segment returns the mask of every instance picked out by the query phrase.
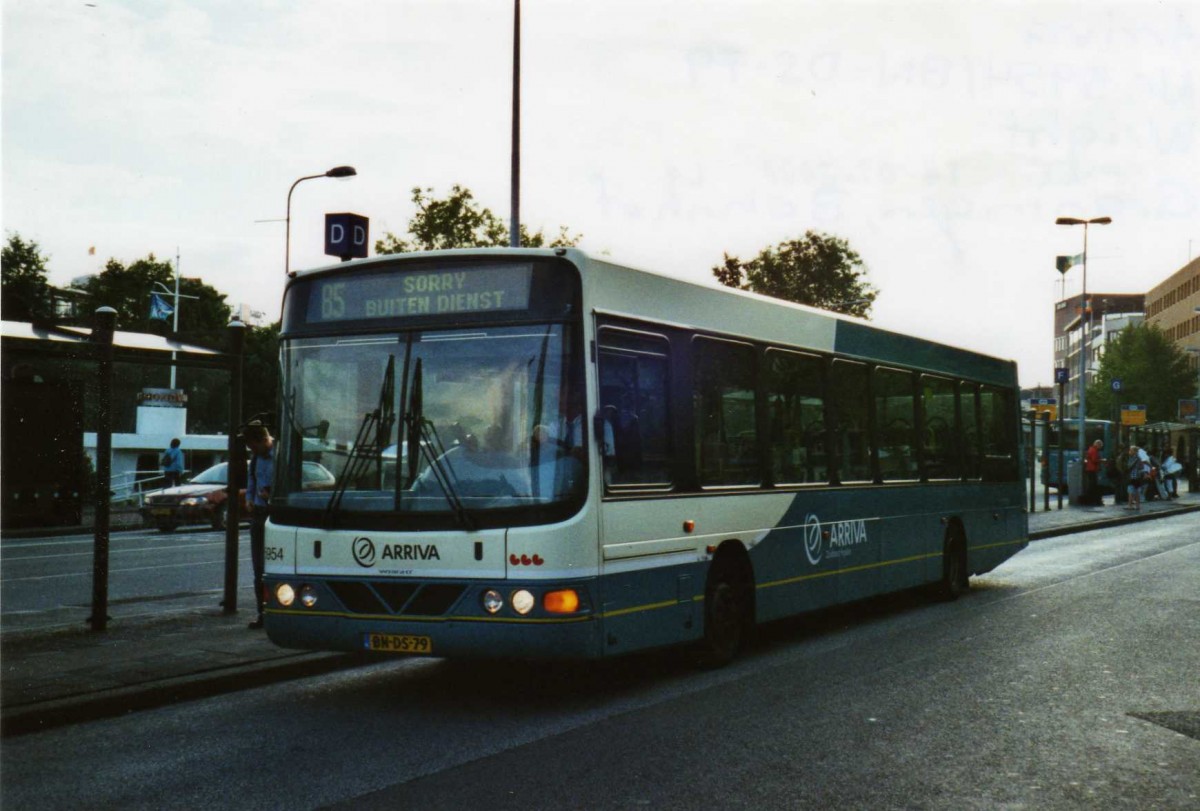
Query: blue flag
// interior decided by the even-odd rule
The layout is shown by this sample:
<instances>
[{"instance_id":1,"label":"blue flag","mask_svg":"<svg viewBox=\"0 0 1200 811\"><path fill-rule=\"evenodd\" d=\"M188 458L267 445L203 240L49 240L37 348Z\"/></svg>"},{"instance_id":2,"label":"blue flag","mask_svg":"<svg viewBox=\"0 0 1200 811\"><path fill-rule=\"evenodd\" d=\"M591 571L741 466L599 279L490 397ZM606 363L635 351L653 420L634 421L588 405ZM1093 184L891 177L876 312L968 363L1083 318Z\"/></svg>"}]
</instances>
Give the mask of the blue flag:
<instances>
[{"instance_id":1,"label":"blue flag","mask_svg":"<svg viewBox=\"0 0 1200 811\"><path fill-rule=\"evenodd\" d=\"M170 316L174 313L174 308L162 297L158 294L152 292L151 299L149 319L168 320Z\"/></svg>"}]
</instances>

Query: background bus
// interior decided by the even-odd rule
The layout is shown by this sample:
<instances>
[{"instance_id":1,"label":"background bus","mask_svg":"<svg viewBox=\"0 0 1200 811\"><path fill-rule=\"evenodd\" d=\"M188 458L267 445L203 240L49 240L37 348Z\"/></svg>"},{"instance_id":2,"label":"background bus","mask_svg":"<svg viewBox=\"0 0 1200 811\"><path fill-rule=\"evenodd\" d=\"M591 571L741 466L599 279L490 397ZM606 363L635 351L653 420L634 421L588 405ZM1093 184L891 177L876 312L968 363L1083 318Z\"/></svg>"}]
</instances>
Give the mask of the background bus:
<instances>
[{"instance_id":1,"label":"background bus","mask_svg":"<svg viewBox=\"0 0 1200 811\"><path fill-rule=\"evenodd\" d=\"M1059 467L1060 451L1061 446L1064 470L1069 470L1071 464L1079 459L1078 440L1079 433L1078 420L1064 421L1063 433L1065 440L1060 435L1057 421L1050 422L1049 454L1044 453L1040 437L1041 429L1039 425L1036 451L1041 471L1041 481L1043 485L1069 492L1065 474ZM1106 461L1119 451L1116 439L1116 426L1112 421L1089 419L1085 421L1085 444L1089 447L1097 438L1104 442L1103 456ZM1107 465L1103 465L1099 479L1099 487L1102 494L1113 493L1113 486L1108 477L1106 470Z\"/></svg>"},{"instance_id":2,"label":"background bus","mask_svg":"<svg viewBox=\"0 0 1200 811\"><path fill-rule=\"evenodd\" d=\"M732 658L755 623L899 589L932 585L949 598L1026 545L1027 523L1018 463L1019 418L1016 364L876 328L866 322L746 293L711 287L620 266L573 249L453 251L374 258L312 271L291 279L285 295L281 347L281 423L267 547L267 634L288 647L455 656L597 657L690 642L718 662ZM331 492L304 489L301 460L318 461L338 479Z\"/></svg>"}]
</instances>

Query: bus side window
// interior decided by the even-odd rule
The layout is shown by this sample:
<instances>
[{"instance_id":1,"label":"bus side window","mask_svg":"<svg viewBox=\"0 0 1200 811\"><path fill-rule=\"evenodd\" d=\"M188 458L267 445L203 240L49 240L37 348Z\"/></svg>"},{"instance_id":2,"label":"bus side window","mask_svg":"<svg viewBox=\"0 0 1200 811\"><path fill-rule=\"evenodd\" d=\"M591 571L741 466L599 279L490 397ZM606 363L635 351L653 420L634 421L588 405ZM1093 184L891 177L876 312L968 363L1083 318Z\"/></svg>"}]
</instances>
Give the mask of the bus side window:
<instances>
[{"instance_id":1,"label":"bus side window","mask_svg":"<svg viewBox=\"0 0 1200 811\"><path fill-rule=\"evenodd\" d=\"M596 434L603 459L605 483L610 486L663 487L671 485L670 463L671 457L668 411L669 368L667 339L659 335L602 327L598 333L600 400L596 423Z\"/></svg>"},{"instance_id":2,"label":"bus side window","mask_svg":"<svg viewBox=\"0 0 1200 811\"><path fill-rule=\"evenodd\" d=\"M955 382L948 379L924 375L922 379L922 404L926 477L930 479L961 479L961 458L960 431L957 423L955 397Z\"/></svg>"},{"instance_id":3,"label":"bus side window","mask_svg":"<svg viewBox=\"0 0 1200 811\"><path fill-rule=\"evenodd\" d=\"M830 395L836 470L835 483L870 481L872 477L868 417L868 371L865 365L857 362L837 360L831 365L830 378Z\"/></svg>"},{"instance_id":4,"label":"bus side window","mask_svg":"<svg viewBox=\"0 0 1200 811\"><path fill-rule=\"evenodd\" d=\"M878 443L880 473L884 481L905 480L914 480L918 478L914 416L913 375L909 372L879 367L875 374L875 403L876 435Z\"/></svg>"},{"instance_id":5,"label":"bus side window","mask_svg":"<svg viewBox=\"0 0 1200 811\"><path fill-rule=\"evenodd\" d=\"M774 483L780 485L817 482L822 483L828 481L828 466L822 383L822 362L819 357L771 348L766 353L765 379L769 408L771 467Z\"/></svg>"},{"instance_id":6,"label":"bus side window","mask_svg":"<svg viewBox=\"0 0 1200 811\"><path fill-rule=\"evenodd\" d=\"M983 386L980 393L982 428L984 447L982 478L986 481L1015 481L1019 478L1015 443L1016 439L1011 430L1011 416L1014 406L1010 391L990 386Z\"/></svg>"},{"instance_id":7,"label":"bus side window","mask_svg":"<svg viewBox=\"0 0 1200 811\"><path fill-rule=\"evenodd\" d=\"M733 486L757 484L761 481L756 430L755 352L752 345L697 336L692 343L693 357L694 444L697 471L702 486Z\"/></svg>"},{"instance_id":8,"label":"bus side window","mask_svg":"<svg viewBox=\"0 0 1200 811\"><path fill-rule=\"evenodd\" d=\"M962 419L962 431L964 447L965 475L967 479L979 479L981 475L981 439L979 423L978 385L963 382L960 386L960 411Z\"/></svg>"}]
</instances>

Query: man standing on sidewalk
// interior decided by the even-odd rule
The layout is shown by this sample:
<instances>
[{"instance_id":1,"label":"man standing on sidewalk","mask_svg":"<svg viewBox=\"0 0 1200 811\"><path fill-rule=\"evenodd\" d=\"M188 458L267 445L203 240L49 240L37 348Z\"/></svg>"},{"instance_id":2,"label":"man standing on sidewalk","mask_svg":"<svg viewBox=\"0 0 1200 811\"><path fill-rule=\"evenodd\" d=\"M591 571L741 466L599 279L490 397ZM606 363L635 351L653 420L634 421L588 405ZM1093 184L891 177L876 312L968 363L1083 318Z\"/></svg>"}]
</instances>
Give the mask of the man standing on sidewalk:
<instances>
[{"instance_id":1,"label":"man standing on sidewalk","mask_svg":"<svg viewBox=\"0 0 1200 811\"><path fill-rule=\"evenodd\" d=\"M1103 441L1097 438L1087 450L1084 466L1085 482L1083 503L1090 505L1102 505L1102 499L1100 495L1098 477L1103 461L1100 453L1103 447Z\"/></svg>"},{"instance_id":2,"label":"man standing on sidewalk","mask_svg":"<svg viewBox=\"0 0 1200 811\"><path fill-rule=\"evenodd\" d=\"M166 487L175 487L181 485L184 468L184 458L181 449L181 440L173 437L169 446L164 452L160 460L163 472Z\"/></svg>"},{"instance_id":3,"label":"man standing on sidewalk","mask_svg":"<svg viewBox=\"0 0 1200 811\"><path fill-rule=\"evenodd\" d=\"M250 465L246 500L251 508L251 523L250 536L257 618L248 625L252 629L261 629L263 625L263 590L265 525L268 519L271 487L273 479L274 451L273 440L267 428L259 422L253 421L244 429L243 434L247 446L252 453Z\"/></svg>"}]
</instances>

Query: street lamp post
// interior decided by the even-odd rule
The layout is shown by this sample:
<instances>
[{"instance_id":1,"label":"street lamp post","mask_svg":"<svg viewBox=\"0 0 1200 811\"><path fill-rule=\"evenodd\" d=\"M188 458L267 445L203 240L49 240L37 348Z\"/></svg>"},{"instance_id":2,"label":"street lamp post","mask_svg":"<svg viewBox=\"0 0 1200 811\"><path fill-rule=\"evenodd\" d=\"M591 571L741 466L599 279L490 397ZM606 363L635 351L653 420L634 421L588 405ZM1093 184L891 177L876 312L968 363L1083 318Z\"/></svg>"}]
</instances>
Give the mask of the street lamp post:
<instances>
[{"instance_id":1,"label":"street lamp post","mask_svg":"<svg viewBox=\"0 0 1200 811\"><path fill-rule=\"evenodd\" d=\"M1085 436L1086 418L1086 391L1087 345L1090 339L1090 312L1087 302L1087 229L1090 224L1105 225L1112 223L1111 217L1105 217L1086 219L1067 217L1060 217L1055 220L1057 225L1084 225L1084 238L1081 305L1081 341L1080 345L1079 406L1078 448L1081 465L1084 461L1087 441Z\"/></svg>"},{"instance_id":2,"label":"street lamp post","mask_svg":"<svg viewBox=\"0 0 1200 811\"><path fill-rule=\"evenodd\" d=\"M353 166L337 166L321 174L305 176L298 179L291 185L287 196L285 250L285 274L290 276L290 207L292 194L296 186L303 181L324 177L341 178L356 176L357 172Z\"/></svg>"}]
</instances>

